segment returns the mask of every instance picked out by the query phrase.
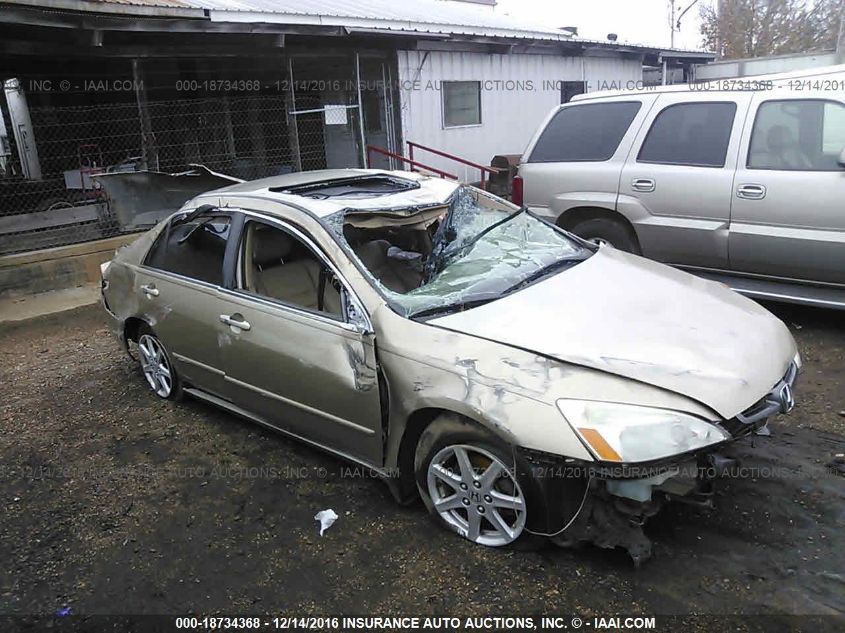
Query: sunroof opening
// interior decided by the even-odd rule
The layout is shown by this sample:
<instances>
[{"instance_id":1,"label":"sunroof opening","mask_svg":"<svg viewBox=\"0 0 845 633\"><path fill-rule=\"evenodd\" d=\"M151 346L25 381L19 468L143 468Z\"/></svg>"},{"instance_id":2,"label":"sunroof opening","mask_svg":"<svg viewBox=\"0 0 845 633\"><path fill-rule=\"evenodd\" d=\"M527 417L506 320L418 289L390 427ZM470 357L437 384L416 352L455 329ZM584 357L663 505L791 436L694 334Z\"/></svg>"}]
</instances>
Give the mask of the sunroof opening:
<instances>
[{"instance_id":1,"label":"sunroof opening","mask_svg":"<svg viewBox=\"0 0 845 633\"><path fill-rule=\"evenodd\" d=\"M329 180L286 187L271 187L270 191L306 197L314 199L373 197L388 195L419 188L420 184L416 181L385 174L333 179Z\"/></svg>"}]
</instances>

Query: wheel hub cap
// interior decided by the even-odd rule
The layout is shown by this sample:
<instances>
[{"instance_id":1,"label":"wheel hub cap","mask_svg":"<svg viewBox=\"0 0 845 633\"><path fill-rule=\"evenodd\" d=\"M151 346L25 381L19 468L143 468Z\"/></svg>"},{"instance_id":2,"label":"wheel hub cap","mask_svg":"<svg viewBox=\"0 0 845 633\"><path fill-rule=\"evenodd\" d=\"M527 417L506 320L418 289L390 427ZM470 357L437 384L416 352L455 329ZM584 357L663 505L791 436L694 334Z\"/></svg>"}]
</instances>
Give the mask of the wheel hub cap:
<instances>
[{"instance_id":1,"label":"wheel hub cap","mask_svg":"<svg viewBox=\"0 0 845 633\"><path fill-rule=\"evenodd\" d=\"M152 390L160 397L165 398L169 396L172 390L172 376L169 362L160 343L152 336L146 334L141 336L138 345L141 365L144 375Z\"/></svg>"},{"instance_id":2,"label":"wheel hub cap","mask_svg":"<svg viewBox=\"0 0 845 633\"><path fill-rule=\"evenodd\" d=\"M463 536L476 543L491 546L501 546L512 542L518 538L524 529L526 516L525 500L519 485L513 475L499 459L483 449L466 445L446 446L433 457L428 469L427 482L429 495L439 516Z\"/></svg>"}]
</instances>

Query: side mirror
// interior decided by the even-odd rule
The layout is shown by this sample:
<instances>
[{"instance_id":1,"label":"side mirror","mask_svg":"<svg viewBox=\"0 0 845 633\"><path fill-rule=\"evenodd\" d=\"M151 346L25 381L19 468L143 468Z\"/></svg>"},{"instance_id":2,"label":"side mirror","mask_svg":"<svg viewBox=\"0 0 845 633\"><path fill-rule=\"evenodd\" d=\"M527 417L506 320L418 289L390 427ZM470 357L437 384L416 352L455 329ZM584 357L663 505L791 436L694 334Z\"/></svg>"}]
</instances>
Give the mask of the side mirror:
<instances>
[{"instance_id":1,"label":"side mirror","mask_svg":"<svg viewBox=\"0 0 845 633\"><path fill-rule=\"evenodd\" d=\"M838 162L839 166L845 168L845 149L844 147L838 158Z\"/></svg>"}]
</instances>

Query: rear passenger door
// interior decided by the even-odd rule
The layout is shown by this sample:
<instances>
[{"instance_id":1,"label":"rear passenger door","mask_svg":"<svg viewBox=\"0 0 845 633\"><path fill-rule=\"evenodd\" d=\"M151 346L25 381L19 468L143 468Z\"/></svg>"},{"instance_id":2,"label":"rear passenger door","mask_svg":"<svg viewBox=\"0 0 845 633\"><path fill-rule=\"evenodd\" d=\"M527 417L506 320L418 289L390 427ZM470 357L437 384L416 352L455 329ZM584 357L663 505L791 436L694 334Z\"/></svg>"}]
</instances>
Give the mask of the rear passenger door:
<instances>
[{"instance_id":1,"label":"rear passenger door","mask_svg":"<svg viewBox=\"0 0 845 633\"><path fill-rule=\"evenodd\" d=\"M361 304L313 239L302 228L286 222L245 212L233 282L222 294L216 314L227 398L270 424L302 438L371 463L381 463L382 442L381 409L375 352L375 337Z\"/></svg>"},{"instance_id":2,"label":"rear passenger door","mask_svg":"<svg viewBox=\"0 0 845 633\"><path fill-rule=\"evenodd\" d=\"M845 284L845 170L836 162L845 145L845 98L833 92L820 94L818 98L808 98L807 93L779 89L775 92L762 92L755 96L740 154L740 165L736 173L729 246L731 267L734 271L807 281Z\"/></svg>"},{"instance_id":3,"label":"rear passenger door","mask_svg":"<svg viewBox=\"0 0 845 633\"><path fill-rule=\"evenodd\" d=\"M224 266L232 225L232 214L213 210L185 222L179 215L160 233L135 275L135 289L141 314L150 325L169 351L179 373L185 381L212 393L219 393L223 387L221 361L218 351L218 301L220 287L224 284Z\"/></svg>"},{"instance_id":4,"label":"rear passenger door","mask_svg":"<svg viewBox=\"0 0 845 633\"><path fill-rule=\"evenodd\" d=\"M751 95L743 93L720 93L692 100L689 92L661 94L641 131L622 172L617 209L634 223L643 255L661 261L674 264L724 269L728 268L728 228L730 220L731 191L742 126Z\"/></svg>"}]
</instances>

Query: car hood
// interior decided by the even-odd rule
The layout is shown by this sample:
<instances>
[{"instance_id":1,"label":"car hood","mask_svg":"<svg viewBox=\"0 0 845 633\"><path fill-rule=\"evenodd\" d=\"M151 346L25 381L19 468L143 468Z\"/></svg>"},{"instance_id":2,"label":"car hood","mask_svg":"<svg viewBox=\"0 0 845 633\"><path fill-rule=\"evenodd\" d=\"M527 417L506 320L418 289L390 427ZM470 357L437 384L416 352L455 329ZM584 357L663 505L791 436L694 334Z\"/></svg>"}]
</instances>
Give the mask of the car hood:
<instances>
[{"instance_id":1,"label":"car hood","mask_svg":"<svg viewBox=\"0 0 845 633\"><path fill-rule=\"evenodd\" d=\"M515 293L476 308L431 320L430 324L509 345L563 361L605 371L679 393L700 402L727 419L736 415L764 396L785 373L796 352L795 342L785 325L765 309L716 282L704 280L662 264L604 246L598 252L580 264Z\"/></svg>"}]
</instances>

